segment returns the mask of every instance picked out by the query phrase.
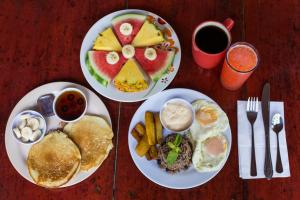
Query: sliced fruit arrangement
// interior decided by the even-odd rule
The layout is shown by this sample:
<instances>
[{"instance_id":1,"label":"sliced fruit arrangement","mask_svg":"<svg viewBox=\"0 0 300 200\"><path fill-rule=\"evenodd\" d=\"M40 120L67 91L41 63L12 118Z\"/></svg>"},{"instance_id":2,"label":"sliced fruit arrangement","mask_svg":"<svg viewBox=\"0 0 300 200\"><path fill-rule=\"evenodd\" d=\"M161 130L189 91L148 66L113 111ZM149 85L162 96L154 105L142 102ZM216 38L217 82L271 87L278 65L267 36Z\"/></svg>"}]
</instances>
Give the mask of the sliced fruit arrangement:
<instances>
[{"instance_id":1,"label":"sliced fruit arrangement","mask_svg":"<svg viewBox=\"0 0 300 200\"><path fill-rule=\"evenodd\" d=\"M93 50L87 53L86 62L89 71L99 83L106 87L113 80L112 85L122 92L138 92L149 88L150 81L157 82L168 70L171 65L172 65L175 54L175 49L163 49L157 47L166 40L162 31L157 27L153 21L149 20L147 16L139 14L135 14L131 13L115 17L112 21L112 28L108 28L99 34L94 43Z\"/></svg>"},{"instance_id":2,"label":"sliced fruit arrangement","mask_svg":"<svg viewBox=\"0 0 300 200\"><path fill-rule=\"evenodd\" d=\"M121 91L128 92L135 92L147 89L148 87L148 80L147 76L143 71L138 63L133 59L129 59L125 64L117 75L114 80L114 83L115 87Z\"/></svg>"},{"instance_id":3,"label":"sliced fruit arrangement","mask_svg":"<svg viewBox=\"0 0 300 200\"><path fill-rule=\"evenodd\" d=\"M122 66L126 61L126 60L120 52L116 52L114 51L110 52L106 51L89 51L87 55L86 62L86 64L90 73L93 75L98 82L105 86L107 86L110 81L115 77L120 70Z\"/></svg>"},{"instance_id":4,"label":"sliced fruit arrangement","mask_svg":"<svg viewBox=\"0 0 300 200\"><path fill-rule=\"evenodd\" d=\"M116 17L112 21L112 23L113 29L118 37L122 45L131 44L132 41L136 35L139 31L143 24L146 19L146 16L138 14L127 14Z\"/></svg>"},{"instance_id":5,"label":"sliced fruit arrangement","mask_svg":"<svg viewBox=\"0 0 300 200\"><path fill-rule=\"evenodd\" d=\"M118 40L113 32L111 28L107 28L106 30L99 34L99 35L96 39L94 43L93 49L96 50L116 51L121 51L122 48Z\"/></svg>"},{"instance_id":6,"label":"sliced fruit arrangement","mask_svg":"<svg viewBox=\"0 0 300 200\"><path fill-rule=\"evenodd\" d=\"M149 47L151 48L136 48L135 57L142 67L154 82L158 81L162 75L166 73L171 65L172 65L175 54L175 49L167 49L167 50L154 47Z\"/></svg>"}]
</instances>

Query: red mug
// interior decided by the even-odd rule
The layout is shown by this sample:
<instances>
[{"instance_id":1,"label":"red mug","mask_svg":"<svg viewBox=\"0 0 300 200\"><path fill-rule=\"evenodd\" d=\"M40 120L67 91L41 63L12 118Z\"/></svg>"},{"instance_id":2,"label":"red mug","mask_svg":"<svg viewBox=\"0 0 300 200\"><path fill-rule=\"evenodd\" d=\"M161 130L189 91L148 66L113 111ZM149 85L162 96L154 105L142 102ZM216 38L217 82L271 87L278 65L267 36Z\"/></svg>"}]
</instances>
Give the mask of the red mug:
<instances>
[{"instance_id":1,"label":"red mug","mask_svg":"<svg viewBox=\"0 0 300 200\"><path fill-rule=\"evenodd\" d=\"M202 23L197 26L193 33L192 40L192 51L193 57L196 63L201 67L206 69L210 69L217 66L224 58L226 50L230 45L231 41L231 36L230 31L234 25L234 21L232 19L228 18L222 23L215 21L206 21ZM205 50L200 49L196 43L196 34L202 29L208 26L214 26L222 30L226 34L227 38L227 46L219 52L215 53L210 53L203 51Z\"/></svg>"}]
</instances>

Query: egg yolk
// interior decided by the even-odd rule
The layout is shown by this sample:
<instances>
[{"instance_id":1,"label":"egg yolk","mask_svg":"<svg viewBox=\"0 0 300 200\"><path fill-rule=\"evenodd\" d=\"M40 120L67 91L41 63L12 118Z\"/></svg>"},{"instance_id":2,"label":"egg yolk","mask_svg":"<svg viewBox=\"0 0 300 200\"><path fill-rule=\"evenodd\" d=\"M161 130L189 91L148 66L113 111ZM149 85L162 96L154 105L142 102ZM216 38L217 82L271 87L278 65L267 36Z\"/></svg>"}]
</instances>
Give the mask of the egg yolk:
<instances>
[{"instance_id":1,"label":"egg yolk","mask_svg":"<svg viewBox=\"0 0 300 200\"><path fill-rule=\"evenodd\" d=\"M196 112L196 118L199 124L203 126L207 126L217 121L218 117L217 113L216 112L213 108L209 108L205 107L200 109Z\"/></svg>"},{"instance_id":2,"label":"egg yolk","mask_svg":"<svg viewBox=\"0 0 300 200\"><path fill-rule=\"evenodd\" d=\"M203 143L205 149L208 154L214 157L216 157L223 153L226 149L226 144L222 139L222 137L216 136L215 137L211 137L205 140Z\"/></svg>"}]
</instances>

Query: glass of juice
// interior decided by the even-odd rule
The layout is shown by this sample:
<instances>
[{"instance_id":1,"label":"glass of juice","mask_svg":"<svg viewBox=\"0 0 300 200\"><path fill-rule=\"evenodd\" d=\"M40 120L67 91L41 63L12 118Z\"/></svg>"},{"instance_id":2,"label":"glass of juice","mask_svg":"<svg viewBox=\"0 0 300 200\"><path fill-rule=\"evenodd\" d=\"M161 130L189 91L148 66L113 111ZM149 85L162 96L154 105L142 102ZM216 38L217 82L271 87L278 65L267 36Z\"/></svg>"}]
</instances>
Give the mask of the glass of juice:
<instances>
[{"instance_id":1,"label":"glass of juice","mask_svg":"<svg viewBox=\"0 0 300 200\"><path fill-rule=\"evenodd\" d=\"M226 54L225 60L223 66L221 74L221 82L224 88L231 90L237 90L243 85L259 64L259 57L258 52L251 44L244 42L237 42L230 46Z\"/></svg>"}]
</instances>

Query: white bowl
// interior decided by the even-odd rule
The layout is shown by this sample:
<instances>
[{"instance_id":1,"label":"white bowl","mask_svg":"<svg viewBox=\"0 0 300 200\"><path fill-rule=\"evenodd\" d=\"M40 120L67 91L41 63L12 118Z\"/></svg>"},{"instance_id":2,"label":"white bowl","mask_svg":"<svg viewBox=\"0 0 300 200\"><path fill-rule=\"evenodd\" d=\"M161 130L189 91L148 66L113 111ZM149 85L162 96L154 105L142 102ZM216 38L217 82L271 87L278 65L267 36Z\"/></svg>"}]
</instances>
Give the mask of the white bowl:
<instances>
[{"instance_id":1,"label":"white bowl","mask_svg":"<svg viewBox=\"0 0 300 200\"><path fill-rule=\"evenodd\" d=\"M27 110L23 111L14 117L12 125L12 134L13 134L15 139L19 142L23 144L33 144L39 142L44 136L46 132L47 128L46 120L45 119L39 112L32 110ZM13 129L17 127L21 120L21 116L27 114L31 115L30 116L39 118L43 120L44 125L43 129L40 129L42 133L41 134L35 141L31 141L25 142L18 138L17 137L14 132Z\"/></svg>"},{"instance_id":2,"label":"white bowl","mask_svg":"<svg viewBox=\"0 0 300 200\"><path fill-rule=\"evenodd\" d=\"M160 115L160 120L164 128L171 132L180 133L182 133L186 131L190 128L194 121L195 115L194 109L192 107L191 103L181 98L174 98L165 102L162 107L161 106L159 117ZM187 125L188 126L181 130L173 130L168 127L164 122L164 120L162 120L162 113L165 108L166 107L168 103L173 103L175 102L179 102L186 106L192 113L192 118L191 123Z\"/></svg>"}]
</instances>

